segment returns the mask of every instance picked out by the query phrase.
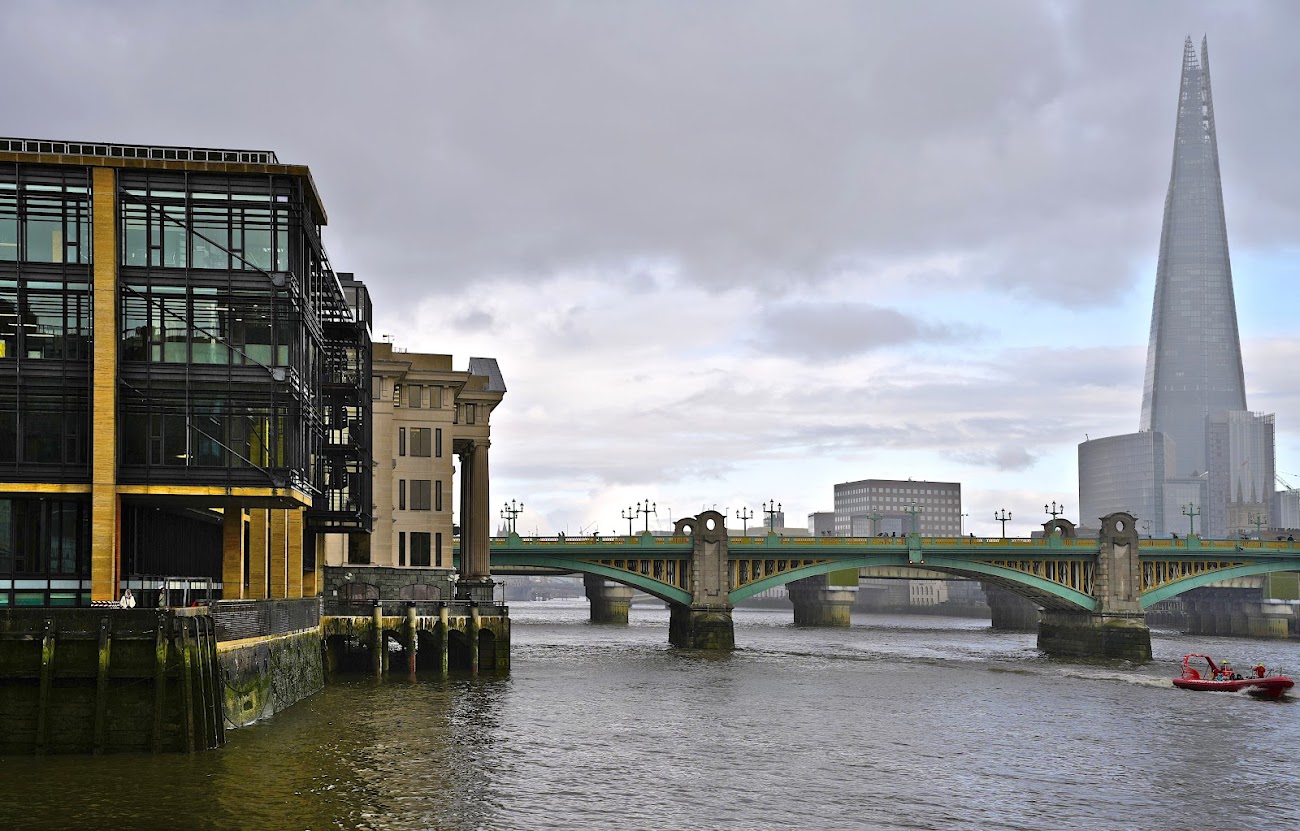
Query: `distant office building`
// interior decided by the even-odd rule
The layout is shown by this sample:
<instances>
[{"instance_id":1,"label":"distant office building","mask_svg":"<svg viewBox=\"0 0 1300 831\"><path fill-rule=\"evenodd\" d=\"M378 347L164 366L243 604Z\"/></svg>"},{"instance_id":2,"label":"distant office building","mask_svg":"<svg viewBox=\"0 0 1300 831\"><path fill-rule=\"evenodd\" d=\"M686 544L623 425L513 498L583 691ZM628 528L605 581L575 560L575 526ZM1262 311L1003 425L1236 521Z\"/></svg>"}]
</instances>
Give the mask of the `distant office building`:
<instances>
[{"instance_id":1,"label":"distant office building","mask_svg":"<svg viewBox=\"0 0 1300 831\"><path fill-rule=\"evenodd\" d=\"M1271 527L1270 516L1275 485L1274 460L1275 429L1274 416L1240 411L1213 413L1208 417L1207 448L1209 466L1208 495L1205 524L1206 535L1217 538L1236 536L1244 532Z\"/></svg>"},{"instance_id":2,"label":"distant office building","mask_svg":"<svg viewBox=\"0 0 1300 831\"><path fill-rule=\"evenodd\" d=\"M958 536L961 532L961 483L905 480L868 479L834 485L834 531L836 536L872 536L882 534L903 536L915 530L920 534L934 536Z\"/></svg>"},{"instance_id":3,"label":"distant office building","mask_svg":"<svg viewBox=\"0 0 1300 831\"><path fill-rule=\"evenodd\" d=\"M1300 490L1291 489L1276 491L1274 495L1272 520L1274 529L1300 529Z\"/></svg>"},{"instance_id":4,"label":"distant office building","mask_svg":"<svg viewBox=\"0 0 1300 831\"><path fill-rule=\"evenodd\" d=\"M835 527L835 513L833 512L816 512L808 515L808 531L810 536L836 536Z\"/></svg>"},{"instance_id":5,"label":"distant office building","mask_svg":"<svg viewBox=\"0 0 1300 831\"><path fill-rule=\"evenodd\" d=\"M1081 521L1090 526L1097 511L1126 510L1172 534L1195 527L1200 534L1223 537L1238 529L1241 520L1271 509L1272 440L1272 417L1248 413L1226 230L1206 41L1199 57L1189 37L1185 44L1171 175L1164 209L1139 434L1097 440L1080 444L1080 504L1087 509ZM1142 434L1163 434L1161 439L1139 440ZM1125 460L1126 448L1137 457Z\"/></svg>"},{"instance_id":6,"label":"distant office building","mask_svg":"<svg viewBox=\"0 0 1300 831\"><path fill-rule=\"evenodd\" d=\"M1127 511L1138 519L1139 533L1158 536L1167 533L1164 516L1166 474L1174 465L1174 443L1159 432L1142 432L1106 437L1081 443L1078 447L1078 462L1080 503L1079 526L1084 529L1100 529L1102 517L1117 511Z\"/></svg>"}]
</instances>

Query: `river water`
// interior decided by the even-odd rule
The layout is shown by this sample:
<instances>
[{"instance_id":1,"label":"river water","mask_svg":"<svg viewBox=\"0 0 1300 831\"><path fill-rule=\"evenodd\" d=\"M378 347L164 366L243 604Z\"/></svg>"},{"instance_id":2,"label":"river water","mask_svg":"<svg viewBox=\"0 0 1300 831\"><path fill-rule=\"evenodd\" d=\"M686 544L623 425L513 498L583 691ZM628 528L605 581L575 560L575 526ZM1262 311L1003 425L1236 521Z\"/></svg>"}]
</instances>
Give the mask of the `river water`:
<instances>
[{"instance_id":1,"label":"river water","mask_svg":"<svg viewBox=\"0 0 1300 831\"><path fill-rule=\"evenodd\" d=\"M668 616L662 608L634 607L629 627L589 626L585 601L513 603L513 669L507 678L349 679L257 726L231 732L225 749L191 756L0 758L0 829L170 828L185 829L831 829L1291 829L1300 822L1300 706L1294 698L1272 704L1240 695L1181 692L1168 683L1185 651L1300 670L1294 643L1153 634L1154 663L1142 667L1050 661L1038 655L1032 634L994 633L983 620L855 614L851 629L794 629L788 611L736 610L736 652L725 656L684 652L667 645Z\"/></svg>"}]
</instances>

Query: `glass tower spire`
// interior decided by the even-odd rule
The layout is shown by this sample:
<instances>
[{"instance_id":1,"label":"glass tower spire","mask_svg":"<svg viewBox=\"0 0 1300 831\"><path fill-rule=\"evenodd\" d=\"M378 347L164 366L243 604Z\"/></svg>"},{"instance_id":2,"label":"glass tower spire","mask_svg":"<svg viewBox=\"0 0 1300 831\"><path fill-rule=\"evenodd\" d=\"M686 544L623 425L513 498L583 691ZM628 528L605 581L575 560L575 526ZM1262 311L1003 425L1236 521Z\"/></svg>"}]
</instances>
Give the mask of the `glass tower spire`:
<instances>
[{"instance_id":1,"label":"glass tower spire","mask_svg":"<svg viewBox=\"0 0 1300 831\"><path fill-rule=\"evenodd\" d=\"M1185 44L1171 177L1165 203L1142 406L1140 429L1162 432L1176 442L1175 476L1187 477L1207 470L1206 419L1213 412L1246 410L1243 372L1225 224L1206 41L1202 41L1200 58L1189 36Z\"/></svg>"}]
</instances>

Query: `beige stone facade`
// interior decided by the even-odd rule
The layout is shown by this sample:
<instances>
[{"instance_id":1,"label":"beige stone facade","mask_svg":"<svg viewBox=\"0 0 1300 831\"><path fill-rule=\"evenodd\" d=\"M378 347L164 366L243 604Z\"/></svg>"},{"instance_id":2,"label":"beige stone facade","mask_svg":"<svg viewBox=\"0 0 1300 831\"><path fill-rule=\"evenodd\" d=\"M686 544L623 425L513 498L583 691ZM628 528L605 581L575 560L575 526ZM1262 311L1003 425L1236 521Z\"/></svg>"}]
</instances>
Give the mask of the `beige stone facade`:
<instances>
[{"instance_id":1,"label":"beige stone facade","mask_svg":"<svg viewBox=\"0 0 1300 831\"><path fill-rule=\"evenodd\" d=\"M460 534L460 512L471 497L464 492L466 467L474 468L472 460L478 458L482 478L481 511L487 513L487 460L491 413L504 397L505 389L494 359L472 357L467 370L454 370L451 355L407 352L385 342L373 346L372 379L373 446L373 534L328 537L325 564L367 563L373 566L453 570L453 540ZM482 525L489 519L483 515L476 524Z\"/></svg>"}]
</instances>

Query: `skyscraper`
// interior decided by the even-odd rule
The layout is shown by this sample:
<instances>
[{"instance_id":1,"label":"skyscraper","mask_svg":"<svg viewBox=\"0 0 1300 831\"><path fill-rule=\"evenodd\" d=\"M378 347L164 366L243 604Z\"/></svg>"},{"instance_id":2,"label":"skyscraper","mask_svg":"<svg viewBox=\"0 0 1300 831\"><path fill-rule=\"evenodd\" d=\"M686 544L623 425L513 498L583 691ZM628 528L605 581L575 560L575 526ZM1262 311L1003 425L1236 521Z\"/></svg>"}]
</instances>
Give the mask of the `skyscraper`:
<instances>
[{"instance_id":1,"label":"skyscraper","mask_svg":"<svg viewBox=\"0 0 1300 831\"><path fill-rule=\"evenodd\" d=\"M1261 518L1271 501L1273 460L1272 417L1246 412L1243 369L1225 221L1206 40L1198 57L1190 37L1185 41L1172 166L1163 217L1139 433L1084 442L1079 445L1081 525L1093 526L1103 514L1123 509L1148 522L1153 534L1172 532L1187 512L1206 517L1200 532L1222 537L1244 529L1243 523Z\"/></svg>"},{"instance_id":2,"label":"skyscraper","mask_svg":"<svg viewBox=\"0 0 1300 831\"><path fill-rule=\"evenodd\" d=\"M1246 410L1244 379L1225 223L1206 40L1202 44L1199 61L1190 37L1185 42L1171 177L1165 201L1140 426L1141 431L1159 431L1175 441L1175 470L1169 473L1183 478L1206 472L1206 418L1214 412Z\"/></svg>"}]
</instances>

